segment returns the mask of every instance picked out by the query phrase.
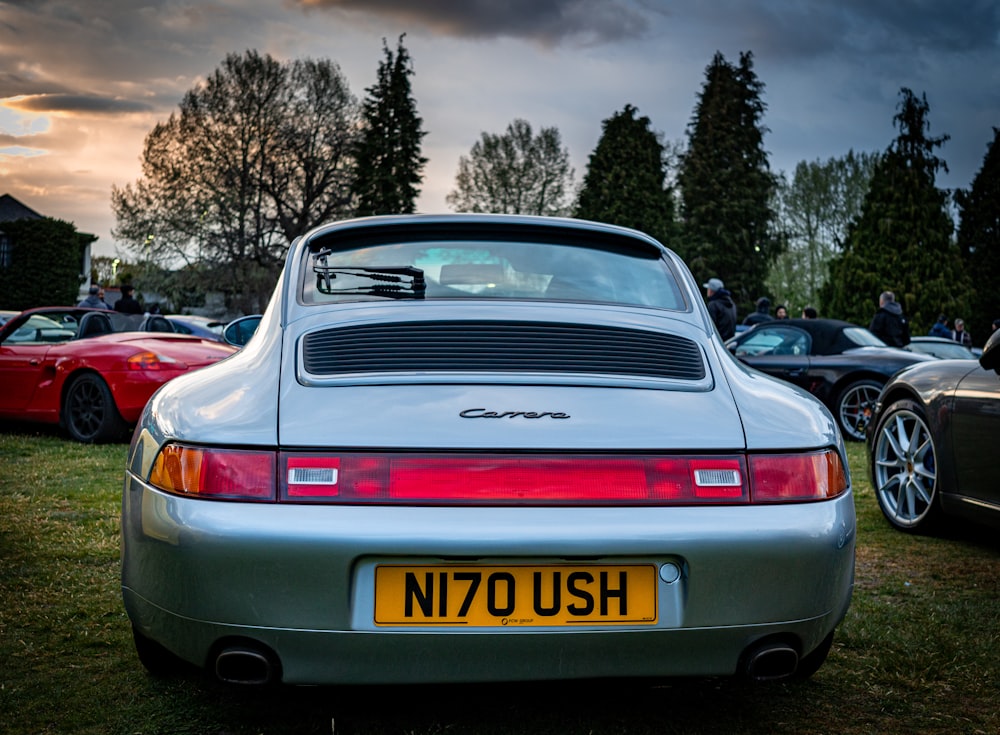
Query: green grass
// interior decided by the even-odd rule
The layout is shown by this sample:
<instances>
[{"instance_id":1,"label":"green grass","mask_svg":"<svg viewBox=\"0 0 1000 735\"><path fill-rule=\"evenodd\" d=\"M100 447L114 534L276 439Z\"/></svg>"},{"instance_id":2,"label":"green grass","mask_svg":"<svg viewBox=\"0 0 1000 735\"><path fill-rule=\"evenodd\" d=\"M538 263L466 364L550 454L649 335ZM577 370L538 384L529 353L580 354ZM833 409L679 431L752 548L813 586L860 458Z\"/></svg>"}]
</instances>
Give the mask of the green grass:
<instances>
[{"instance_id":1,"label":"green grass","mask_svg":"<svg viewBox=\"0 0 1000 735\"><path fill-rule=\"evenodd\" d=\"M194 673L163 680L147 676L135 657L119 590L118 510L126 446L81 446L51 433L31 434L17 428L0 431L0 731L8 735L55 733L245 735L269 733L358 733L414 735L475 734L597 734L660 735L672 733L792 734L825 733L1000 733L1000 544L989 531L952 531L935 538L910 536L891 530L881 517L866 477L863 446L849 447L859 521L856 593L826 665L809 681L755 687L717 679L652 683L583 683L401 687L283 688L261 691L225 688Z\"/></svg>"}]
</instances>

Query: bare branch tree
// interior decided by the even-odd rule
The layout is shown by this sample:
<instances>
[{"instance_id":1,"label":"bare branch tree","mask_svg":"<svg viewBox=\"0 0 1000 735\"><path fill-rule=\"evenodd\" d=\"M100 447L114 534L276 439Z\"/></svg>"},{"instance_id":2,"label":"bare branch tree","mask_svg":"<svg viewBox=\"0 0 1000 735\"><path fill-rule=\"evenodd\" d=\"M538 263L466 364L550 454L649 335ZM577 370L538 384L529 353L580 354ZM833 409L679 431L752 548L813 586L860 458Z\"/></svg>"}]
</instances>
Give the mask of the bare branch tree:
<instances>
[{"instance_id":1,"label":"bare branch tree","mask_svg":"<svg viewBox=\"0 0 1000 735\"><path fill-rule=\"evenodd\" d=\"M563 148L557 127L542 128L537 137L533 135L531 125L523 119L515 119L503 135L482 134L482 138L473 145L469 156L460 157L455 189L448 194L446 200L456 211L546 215L555 216L567 214L569 210L569 196L573 189L574 170L570 167L568 149Z\"/></svg>"},{"instance_id":2,"label":"bare branch tree","mask_svg":"<svg viewBox=\"0 0 1000 735\"><path fill-rule=\"evenodd\" d=\"M137 182L112 190L112 204L117 220L113 234L141 258L162 264L194 266L210 280L204 287L226 293L232 306L247 311L262 309L275 283L289 242L317 224L352 213L350 191L354 169L351 153L358 134L358 106L338 66L327 60L282 62L250 50L242 55L231 54L206 81L185 94L178 113L156 126L146 139L142 160L143 175Z\"/></svg>"}]
</instances>

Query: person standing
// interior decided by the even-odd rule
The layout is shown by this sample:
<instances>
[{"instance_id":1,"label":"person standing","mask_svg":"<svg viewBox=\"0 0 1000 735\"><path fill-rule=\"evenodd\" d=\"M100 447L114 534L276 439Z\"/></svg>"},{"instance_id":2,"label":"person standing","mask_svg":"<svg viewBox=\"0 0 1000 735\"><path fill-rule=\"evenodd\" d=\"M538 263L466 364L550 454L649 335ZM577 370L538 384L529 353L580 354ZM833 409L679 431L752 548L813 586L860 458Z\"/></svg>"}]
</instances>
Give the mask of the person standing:
<instances>
[{"instance_id":1,"label":"person standing","mask_svg":"<svg viewBox=\"0 0 1000 735\"><path fill-rule=\"evenodd\" d=\"M956 318L954 322L954 329L951 334L952 338L959 343L968 347L971 347L972 343L971 335L964 329L964 320L960 318Z\"/></svg>"},{"instance_id":2,"label":"person standing","mask_svg":"<svg viewBox=\"0 0 1000 735\"><path fill-rule=\"evenodd\" d=\"M880 294L879 301L879 306L868 329L889 346L904 347L910 342L910 335L908 322L903 313L902 308L896 301L893 292L885 291Z\"/></svg>"},{"instance_id":3,"label":"person standing","mask_svg":"<svg viewBox=\"0 0 1000 735\"><path fill-rule=\"evenodd\" d=\"M734 336L737 322L737 309L729 291L724 288L723 281L718 278L710 278L703 286L706 290L707 305L709 313L720 335L724 341Z\"/></svg>"},{"instance_id":4,"label":"person standing","mask_svg":"<svg viewBox=\"0 0 1000 735\"><path fill-rule=\"evenodd\" d=\"M782 305L778 305L775 309L775 318L779 320L785 319L789 319L788 312L786 306Z\"/></svg>"},{"instance_id":5,"label":"person standing","mask_svg":"<svg viewBox=\"0 0 1000 735\"><path fill-rule=\"evenodd\" d=\"M126 284L121 287L121 297L114 305L114 310L122 313L133 314L143 314L143 309L139 302L134 297L134 287Z\"/></svg>"},{"instance_id":6,"label":"person standing","mask_svg":"<svg viewBox=\"0 0 1000 735\"><path fill-rule=\"evenodd\" d=\"M806 319L814 319L818 318L818 312L813 306L807 306L803 308L801 316Z\"/></svg>"},{"instance_id":7,"label":"person standing","mask_svg":"<svg viewBox=\"0 0 1000 735\"><path fill-rule=\"evenodd\" d=\"M103 290L100 286L92 285L89 289L88 296L77 304L78 307L96 308L110 310L111 308L103 299Z\"/></svg>"},{"instance_id":8,"label":"person standing","mask_svg":"<svg viewBox=\"0 0 1000 735\"><path fill-rule=\"evenodd\" d=\"M756 302L756 311L748 316L743 320L743 324L751 327L761 322L773 320L773 318L769 312L771 304L767 297L759 297Z\"/></svg>"},{"instance_id":9,"label":"person standing","mask_svg":"<svg viewBox=\"0 0 1000 735\"><path fill-rule=\"evenodd\" d=\"M951 329L948 329L946 315L940 314L936 322L929 331L929 336L942 337L948 339L953 339Z\"/></svg>"}]
</instances>

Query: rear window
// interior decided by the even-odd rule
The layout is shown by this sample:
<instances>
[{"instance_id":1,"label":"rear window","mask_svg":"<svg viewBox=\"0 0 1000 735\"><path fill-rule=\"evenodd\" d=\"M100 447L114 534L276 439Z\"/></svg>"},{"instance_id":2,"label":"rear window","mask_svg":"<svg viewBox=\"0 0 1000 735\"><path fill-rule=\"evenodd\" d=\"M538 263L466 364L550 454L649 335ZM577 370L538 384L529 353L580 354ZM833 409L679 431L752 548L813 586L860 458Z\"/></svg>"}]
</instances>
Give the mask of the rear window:
<instances>
[{"instance_id":1,"label":"rear window","mask_svg":"<svg viewBox=\"0 0 1000 735\"><path fill-rule=\"evenodd\" d=\"M853 343L860 346L871 346L882 347L887 346L883 341L867 329L860 327L848 327L844 329L844 335Z\"/></svg>"},{"instance_id":2,"label":"rear window","mask_svg":"<svg viewBox=\"0 0 1000 735\"><path fill-rule=\"evenodd\" d=\"M811 340L809 334L796 328L777 326L757 326L749 331L745 339L741 339L735 349L735 355L740 356L775 356L808 355L811 348Z\"/></svg>"},{"instance_id":3,"label":"rear window","mask_svg":"<svg viewBox=\"0 0 1000 735\"><path fill-rule=\"evenodd\" d=\"M312 304L393 299L498 299L596 302L680 310L687 309L676 278L660 254L652 250L614 250L597 247L541 242L475 240L389 243L331 249L313 249L304 261L300 278L302 302Z\"/></svg>"}]
</instances>

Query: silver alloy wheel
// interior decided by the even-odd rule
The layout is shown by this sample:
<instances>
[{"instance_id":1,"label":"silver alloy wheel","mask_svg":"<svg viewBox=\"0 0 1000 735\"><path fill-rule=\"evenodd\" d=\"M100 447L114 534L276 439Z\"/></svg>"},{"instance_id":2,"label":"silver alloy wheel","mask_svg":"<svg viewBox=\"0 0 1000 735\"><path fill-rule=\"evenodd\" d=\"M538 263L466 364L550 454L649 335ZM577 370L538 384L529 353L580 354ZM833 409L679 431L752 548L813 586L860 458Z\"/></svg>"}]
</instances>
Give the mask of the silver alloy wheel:
<instances>
[{"instance_id":1,"label":"silver alloy wheel","mask_svg":"<svg viewBox=\"0 0 1000 735\"><path fill-rule=\"evenodd\" d=\"M837 407L838 419L842 430L846 438L856 441L863 441L881 391L881 385L874 381L868 380L862 380L851 384L840 395Z\"/></svg>"},{"instance_id":2,"label":"silver alloy wheel","mask_svg":"<svg viewBox=\"0 0 1000 735\"><path fill-rule=\"evenodd\" d=\"M880 506L889 521L900 527L914 529L926 521L933 511L936 487L936 457L930 432L922 416L910 408L901 408L890 413L879 427L873 454L873 477Z\"/></svg>"}]
</instances>

